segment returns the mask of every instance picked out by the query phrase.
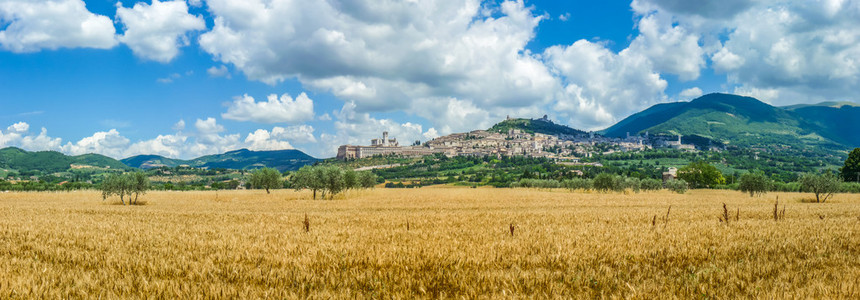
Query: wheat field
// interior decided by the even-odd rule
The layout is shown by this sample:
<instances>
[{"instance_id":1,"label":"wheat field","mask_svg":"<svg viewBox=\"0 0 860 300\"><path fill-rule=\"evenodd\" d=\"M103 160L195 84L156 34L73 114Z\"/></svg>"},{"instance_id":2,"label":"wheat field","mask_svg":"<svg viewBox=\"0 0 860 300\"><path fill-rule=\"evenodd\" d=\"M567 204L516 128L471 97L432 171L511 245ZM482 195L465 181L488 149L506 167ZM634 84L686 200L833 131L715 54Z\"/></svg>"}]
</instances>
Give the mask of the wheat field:
<instances>
[{"instance_id":1,"label":"wheat field","mask_svg":"<svg viewBox=\"0 0 860 300\"><path fill-rule=\"evenodd\" d=\"M518 189L431 187L419 189L383 189L352 191L333 200L310 200L310 192L279 190L268 195L261 191L151 192L142 198L146 205L124 206L102 201L98 192L0 193L0 298L497 298L860 298L860 195L838 195L826 204L802 203L808 194L771 193L758 198L732 191L695 190L683 195L664 192L602 194ZM778 196L780 205L774 220L774 202Z\"/></svg>"}]
</instances>

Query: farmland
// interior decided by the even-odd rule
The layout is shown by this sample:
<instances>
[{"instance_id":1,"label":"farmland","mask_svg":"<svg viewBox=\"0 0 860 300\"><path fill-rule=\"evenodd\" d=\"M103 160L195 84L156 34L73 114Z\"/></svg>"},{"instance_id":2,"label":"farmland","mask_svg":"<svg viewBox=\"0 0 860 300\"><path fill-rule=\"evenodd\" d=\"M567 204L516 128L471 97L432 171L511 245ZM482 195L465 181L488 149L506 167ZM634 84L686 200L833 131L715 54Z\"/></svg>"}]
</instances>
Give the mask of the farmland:
<instances>
[{"instance_id":1,"label":"farmland","mask_svg":"<svg viewBox=\"0 0 860 300\"><path fill-rule=\"evenodd\" d=\"M583 298L606 297L643 298L859 298L860 291L860 194L840 194L824 204L805 203L811 194L772 193L752 198L737 191L695 190L679 195L667 191L634 193L597 193L550 190L437 187L414 189L383 189L351 191L332 200L311 200L310 192L277 190L268 195L263 191L150 192L141 199L147 204L127 207L104 201L96 191L24 193L0 193L0 298L237 297L253 298L338 297L540 297ZM785 217L774 221L774 203L777 196ZM719 220L726 203L728 223Z\"/></svg>"}]
</instances>

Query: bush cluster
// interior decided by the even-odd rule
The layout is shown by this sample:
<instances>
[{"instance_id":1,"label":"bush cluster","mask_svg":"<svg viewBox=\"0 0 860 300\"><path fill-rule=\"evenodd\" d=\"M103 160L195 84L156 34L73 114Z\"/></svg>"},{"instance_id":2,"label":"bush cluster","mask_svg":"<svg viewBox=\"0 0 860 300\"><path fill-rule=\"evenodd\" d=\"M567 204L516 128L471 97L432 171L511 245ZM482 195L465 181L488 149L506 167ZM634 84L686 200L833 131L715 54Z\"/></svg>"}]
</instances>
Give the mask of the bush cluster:
<instances>
[{"instance_id":1,"label":"bush cluster","mask_svg":"<svg viewBox=\"0 0 860 300\"><path fill-rule=\"evenodd\" d=\"M651 191L663 189L663 185L662 181L655 179L641 179L630 177L620 176L607 173L601 173L593 179L581 178L577 178L560 181L549 179L523 179L517 182L512 183L510 187L534 188L543 189L564 188L572 191L577 190L594 190L603 192L612 191L621 191L630 190L634 192L638 192L642 190Z\"/></svg>"}]
</instances>

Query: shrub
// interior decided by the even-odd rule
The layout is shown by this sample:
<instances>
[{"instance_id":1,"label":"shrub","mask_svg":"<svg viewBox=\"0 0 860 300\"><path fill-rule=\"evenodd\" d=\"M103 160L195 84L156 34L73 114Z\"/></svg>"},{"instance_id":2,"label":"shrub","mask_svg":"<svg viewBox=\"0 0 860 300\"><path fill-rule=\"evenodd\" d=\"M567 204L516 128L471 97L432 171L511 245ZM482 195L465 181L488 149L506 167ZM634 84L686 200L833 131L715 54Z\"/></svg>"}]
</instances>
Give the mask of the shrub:
<instances>
[{"instance_id":1,"label":"shrub","mask_svg":"<svg viewBox=\"0 0 860 300\"><path fill-rule=\"evenodd\" d=\"M593 188L593 184L591 180L582 178L575 178L573 179L565 180L561 183L563 187L568 189L572 191L575 190L589 190Z\"/></svg>"},{"instance_id":2,"label":"shrub","mask_svg":"<svg viewBox=\"0 0 860 300\"><path fill-rule=\"evenodd\" d=\"M512 184L511 186L514 187L532 188L545 189L559 188L562 185L558 181L554 180L532 179L521 179L520 181Z\"/></svg>"},{"instance_id":3,"label":"shrub","mask_svg":"<svg viewBox=\"0 0 860 300\"><path fill-rule=\"evenodd\" d=\"M660 180L654 179L645 179L640 182L640 189L647 191L650 191L659 190L663 188L662 183Z\"/></svg>"},{"instance_id":4,"label":"shrub","mask_svg":"<svg viewBox=\"0 0 860 300\"><path fill-rule=\"evenodd\" d=\"M640 185L641 181L637 178L627 177L617 177L617 182L616 186L619 191L623 191L629 189L633 191L638 193L640 190Z\"/></svg>"},{"instance_id":5,"label":"shrub","mask_svg":"<svg viewBox=\"0 0 860 300\"><path fill-rule=\"evenodd\" d=\"M681 179L677 179L679 180L670 180L666 182L666 188L670 190L680 194L684 194L687 190L689 186L688 186L687 182Z\"/></svg>"},{"instance_id":6,"label":"shrub","mask_svg":"<svg viewBox=\"0 0 860 300\"><path fill-rule=\"evenodd\" d=\"M799 183L797 182L791 182L787 183L779 182L774 182L772 187L772 191L787 192L799 192L801 191L801 187Z\"/></svg>"},{"instance_id":7,"label":"shrub","mask_svg":"<svg viewBox=\"0 0 860 300\"><path fill-rule=\"evenodd\" d=\"M847 193L860 193L860 183L856 182L847 182L842 184L842 192Z\"/></svg>"}]
</instances>

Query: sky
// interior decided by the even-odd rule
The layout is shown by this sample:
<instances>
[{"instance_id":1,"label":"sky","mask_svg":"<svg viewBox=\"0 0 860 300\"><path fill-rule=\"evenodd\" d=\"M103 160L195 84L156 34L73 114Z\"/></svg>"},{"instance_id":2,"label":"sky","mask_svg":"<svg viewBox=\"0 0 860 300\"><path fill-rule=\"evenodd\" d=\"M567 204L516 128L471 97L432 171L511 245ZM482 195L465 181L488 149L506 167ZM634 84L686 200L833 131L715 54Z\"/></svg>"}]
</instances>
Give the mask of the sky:
<instances>
[{"instance_id":1,"label":"sky","mask_svg":"<svg viewBox=\"0 0 860 300\"><path fill-rule=\"evenodd\" d=\"M255 150L298 149L319 158L333 157L339 144L365 145L385 131L405 145L448 134L488 128L508 116L530 118L546 115L558 123L585 130L600 130L655 104L690 100L707 93L720 92L751 96L776 106L860 99L860 0L698 0L570 1L388 0L212 0L164 1L0 0L0 147L14 146L33 151L53 150L72 155L97 153L120 159L145 153L185 159L244 148Z\"/></svg>"}]
</instances>

